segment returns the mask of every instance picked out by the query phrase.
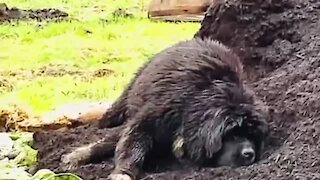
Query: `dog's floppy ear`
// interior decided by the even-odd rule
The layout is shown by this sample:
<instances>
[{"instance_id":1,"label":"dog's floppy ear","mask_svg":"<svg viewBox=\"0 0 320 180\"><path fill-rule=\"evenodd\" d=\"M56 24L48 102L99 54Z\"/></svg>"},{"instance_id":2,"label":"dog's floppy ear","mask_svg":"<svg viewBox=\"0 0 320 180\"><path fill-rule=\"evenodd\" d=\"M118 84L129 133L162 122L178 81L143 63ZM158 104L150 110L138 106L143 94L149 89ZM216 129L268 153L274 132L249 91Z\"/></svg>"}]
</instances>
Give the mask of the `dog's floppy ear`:
<instances>
[{"instance_id":1,"label":"dog's floppy ear","mask_svg":"<svg viewBox=\"0 0 320 180\"><path fill-rule=\"evenodd\" d=\"M222 148L222 141L225 134L237 127L238 127L242 126L243 120L241 116L237 118L229 116L216 116L216 119L214 120L207 121L205 125L201 130L201 135L204 139L205 143L204 147L205 147L207 157L212 158L214 154Z\"/></svg>"},{"instance_id":2,"label":"dog's floppy ear","mask_svg":"<svg viewBox=\"0 0 320 180\"><path fill-rule=\"evenodd\" d=\"M270 137L270 131L268 123L262 119L258 119L255 124L255 128L253 128L253 134L252 136L256 138L255 143L258 147L257 148L257 159L260 159L260 157L264 150L266 144L267 144Z\"/></svg>"},{"instance_id":3,"label":"dog's floppy ear","mask_svg":"<svg viewBox=\"0 0 320 180\"><path fill-rule=\"evenodd\" d=\"M222 122L218 124L211 120L210 121L206 121L203 127L200 129L199 134L199 135L203 142L203 144L202 148L204 148L205 152L205 156L208 158L212 158L214 153L218 152L222 147L222 138L225 127L225 124L222 120Z\"/></svg>"},{"instance_id":4,"label":"dog's floppy ear","mask_svg":"<svg viewBox=\"0 0 320 180\"><path fill-rule=\"evenodd\" d=\"M225 116L226 110L226 109L221 108L215 112L214 116L208 116L211 117L215 117L212 119L206 119L204 122L203 126L200 128L198 133L199 139L202 139L201 143L203 143L201 148L204 148L206 158L212 158L214 154L218 152L222 147L222 141L225 134L233 129L242 125L243 121L244 120L240 117L242 116L237 117Z\"/></svg>"},{"instance_id":5,"label":"dog's floppy ear","mask_svg":"<svg viewBox=\"0 0 320 180\"><path fill-rule=\"evenodd\" d=\"M224 110L220 109L216 110L213 110L212 109L207 111L200 114L196 113L188 116L185 122L184 128L182 132L184 138L185 144L185 149L189 157L200 164L202 160L213 156L213 154L220 150L222 146L222 137L225 126L222 120L218 119L214 119Z\"/></svg>"},{"instance_id":6,"label":"dog's floppy ear","mask_svg":"<svg viewBox=\"0 0 320 180\"><path fill-rule=\"evenodd\" d=\"M199 114L193 114L192 116L188 116L188 120L187 121L188 125L183 125L184 128L182 132L185 144L185 149L187 153L192 159L201 163L201 160L204 159L212 158L214 154L218 152L222 148L223 142L223 138L226 133L231 130L238 126L241 126L243 122L243 119L227 115L226 116L228 109L221 107L222 108L211 109L203 113ZM202 122L199 124L197 123Z\"/></svg>"}]
</instances>

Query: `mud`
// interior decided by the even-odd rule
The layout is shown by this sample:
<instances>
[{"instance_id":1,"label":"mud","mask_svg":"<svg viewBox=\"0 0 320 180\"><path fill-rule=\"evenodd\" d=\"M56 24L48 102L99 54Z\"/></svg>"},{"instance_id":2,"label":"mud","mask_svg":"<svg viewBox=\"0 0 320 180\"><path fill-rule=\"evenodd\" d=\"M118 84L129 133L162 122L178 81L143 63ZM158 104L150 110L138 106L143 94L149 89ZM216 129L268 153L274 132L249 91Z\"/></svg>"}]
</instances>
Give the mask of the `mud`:
<instances>
[{"instance_id":1,"label":"mud","mask_svg":"<svg viewBox=\"0 0 320 180\"><path fill-rule=\"evenodd\" d=\"M284 180L301 179L320 179L320 59L320 2L316 0L241 0L228 0L226 4L216 4L209 9L199 31L195 36L215 38L235 49L242 58L245 65L249 85L253 87L259 97L263 99L270 106L272 117L270 124L272 128L272 139L263 159L251 166L232 169L226 168L205 168L200 170L186 169L179 167L164 169L152 168L143 179L254 179ZM68 131L56 132L49 132L35 135L35 145L39 150L39 168L49 168L57 172L62 171L59 161L62 154L70 151L72 147L85 143L91 142L103 135L103 130L98 130L88 125ZM102 179L107 177L112 167L112 158L104 161L82 166L73 171L86 179Z\"/></svg>"},{"instance_id":2,"label":"mud","mask_svg":"<svg viewBox=\"0 0 320 180\"><path fill-rule=\"evenodd\" d=\"M14 71L8 70L0 70L0 76L7 77L9 78L7 79L1 79L0 82L0 87L8 87L9 82L13 82L17 79L33 79L39 77L49 77L47 76L56 77L60 77L68 75L73 76L78 76L83 79L87 79L88 80L97 77L106 77L111 75L115 72L113 70L105 68L89 69L90 70L86 69L80 67L67 65L68 64L47 64L49 65L41 66L38 68L29 69L25 69L21 68Z\"/></svg>"},{"instance_id":3,"label":"mud","mask_svg":"<svg viewBox=\"0 0 320 180\"><path fill-rule=\"evenodd\" d=\"M0 77L0 93L5 93L3 92L11 91L13 88L13 84L11 83L10 82L8 79Z\"/></svg>"},{"instance_id":4,"label":"mud","mask_svg":"<svg viewBox=\"0 0 320 180\"><path fill-rule=\"evenodd\" d=\"M42 9L30 9L26 10L24 9L20 9L16 7L9 8L6 3L0 3L0 22L4 21L19 20L29 20L27 19L42 20L51 19L60 20L65 18L68 17L68 13L62 11L57 9L52 8Z\"/></svg>"},{"instance_id":5,"label":"mud","mask_svg":"<svg viewBox=\"0 0 320 180\"><path fill-rule=\"evenodd\" d=\"M84 79L89 79L93 77L105 77L110 75L114 73L114 71L113 70L104 68L98 69L85 70L79 67L73 66L69 66L65 64L50 64L52 65L43 66L38 69L33 71L32 74L37 77L42 76L47 76L60 77L66 75L77 75L83 78Z\"/></svg>"}]
</instances>

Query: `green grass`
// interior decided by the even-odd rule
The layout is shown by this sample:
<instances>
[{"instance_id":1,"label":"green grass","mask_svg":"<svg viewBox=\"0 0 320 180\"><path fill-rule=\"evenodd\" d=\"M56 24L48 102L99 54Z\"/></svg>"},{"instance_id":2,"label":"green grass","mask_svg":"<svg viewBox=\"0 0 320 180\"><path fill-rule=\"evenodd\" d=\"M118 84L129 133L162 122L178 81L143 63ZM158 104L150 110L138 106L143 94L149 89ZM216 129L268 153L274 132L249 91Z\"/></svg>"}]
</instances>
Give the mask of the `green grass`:
<instances>
[{"instance_id":1,"label":"green grass","mask_svg":"<svg viewBox=\"0 0 320 180\"><path fill-rule=\"evenodd\" d=\"M190 39L200 27L200 23L181 23L153 22L147 19L145 9L150 1L142 0L109 0L105 1L91 0L12 0L6 5L24 8L42 8L55 7L69 13L74 20L59 22L41 22L29 21L1 24L0 31L0 98L16 97L29 104L38 112L44 111L63 103L82 100L102 100L111 101L115 100L140 66L147 61L149 57L163 49L181 40ZM133 12L134 18L115 18L111 13L119 7L128 9ZM113 72L102 77L96 76L92 72L108 69Z\"/></svg>"}]
</instances>

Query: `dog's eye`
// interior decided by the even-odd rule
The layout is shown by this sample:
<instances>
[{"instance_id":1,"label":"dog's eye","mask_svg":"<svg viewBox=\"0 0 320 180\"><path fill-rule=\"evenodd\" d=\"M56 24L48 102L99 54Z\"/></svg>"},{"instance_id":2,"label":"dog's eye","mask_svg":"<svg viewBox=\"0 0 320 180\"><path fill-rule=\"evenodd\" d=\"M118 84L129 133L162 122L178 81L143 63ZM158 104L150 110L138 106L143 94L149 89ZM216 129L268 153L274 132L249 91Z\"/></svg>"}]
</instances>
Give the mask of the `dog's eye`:
<instances>
[{"instance_id":1,"label":"dog's eye","mask_svg":"<svg viewBox=\"0 0 320 180\"><path fill-rule=\"evenodd\" d=\"M237 136L231 136L231 138L230 139L234 141L238 141L240 138Z\"/></svg>"},{"instance_id":2,"label":"dog's eye","mask_svg":"<svg viewBox=\"0 0 320 180\"><path fill-rule=\"evenodd\" d=\"M252 127L253 125L253 124L249 122L248 124L247 122L247 126Z\"/></svg>"}]
</instances>

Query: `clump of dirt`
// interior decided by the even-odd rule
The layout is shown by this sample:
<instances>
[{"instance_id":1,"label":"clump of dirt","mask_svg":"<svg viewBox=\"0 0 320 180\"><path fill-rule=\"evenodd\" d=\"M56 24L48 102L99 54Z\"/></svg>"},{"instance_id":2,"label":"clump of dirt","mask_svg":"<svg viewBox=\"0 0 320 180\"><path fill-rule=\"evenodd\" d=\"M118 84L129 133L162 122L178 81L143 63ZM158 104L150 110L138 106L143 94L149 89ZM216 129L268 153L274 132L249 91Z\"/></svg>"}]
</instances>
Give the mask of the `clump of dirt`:
<instances>
[{"instance_id":1,"label":"clump of dirt","mask_svg":"<svg viewBox=\"0 0 320 180\"><path fill-rule=\"evenodd\" d=\"M8 80L4 78L0 77L0 93L2 93L12 90L14 85Z\"/></svg>"},{"instance_id":2,"label":"clump of dirt","mask_svg":"<svg viewBox=\"0 0 320 180\"><path fill-rule=\"evenodd\" d=\"M102 69L98 69L93 71L92 74L94 77L104 77L108 76L113 73L114 73L114 71L109 69L104 69L106 68Z\"/></svg>"},{"instance_id":3,"label":"clump of dirt","mask_svg":"<svg viewBox=\"0 0 320 180\"><path fill-rule=\"evenodd\" d=\"M19 101L12 99L3 99L5 100L1 100L0 105L1 103L0 114L0 132L15 129L19 126L17 125L27 119L33 119L37 118L31 107Z\"/></svg>"},{"instance_id":4,"label":"clump of dirt","mask_svg":"<svg viewBox=\"0 0 320 180\"><path fill-rule=\"evenodd\" d=\"M60 77L66 75L79 76L84 79L91 79L95 77L106 77L114 73L114 71L110 69L105 68L97 69L92 69L90 70L86 69L82 69L78 67L66 65L67 64L48 64L50 65L43 66L36 70L32 70L34 71L31 73L37 77L42 76L49 76Z\"/></svg>"},{"instance_id":5,"label":"clump of dirt","mask_svg":"<svg viewBox=\"0 0 320 180\"><path fill-rule=\"evenodd\" d=\"M112 16L115 18L119 17L132 18L134 17L134 14L132 12L131 13L129 9L125 8L126 9L120 8L118 8L112 12Z\"/></svg>"},{"instance_id":6,"label":"clump of dirt","mask_svg":"<svg viewBox=\"0 0 320 180\"><path fill-rule=\"evenodd\" d=\"M0 22L3 21L15 20L22 19L26 20L27 19L34 19L38 20L53 19L63 19L68 17L68 13L62 11L57 9L52 8L42 9L30 9L28 10L20 9L16 7L8 8L7 4L4 3L0 3Z\"/></svg>"},{"instance_id":7,"label":"clump of dirt","mask_svg":"<svg viewBox=\"0 0 320 180\"><path fill-rule=\"evenodd\" d=\"M272 140L269 147L262 160L250 166L232 169L228 168L206 168L199 170L173 168L169 171L150 171L143 179L268 179L272 180L283 179L319 179L320 173L320 80L320 2L315 0L236 0L218 1L210 7L199 30L194 36L217 39L233 48L243 59L248 79L248 84L253 87L258 96L264 100L270 107L272 116L270 123L272 127ZM98 130L88 125L76 128L70 131L58 132L54 131L43 133L35 134L35 145L39 150L39 163L38 168L49 168L57 172L62 171L59 160L62 154L70 151L74 147L90 142L99 137L103 137L103 130ZM99 163L84 165L73 171L86 179L93 179L106 178L113 166L111 158Z\"/></svg>"},{"instance_id":8,"label":"clump of dirt","mask_svg":"<svg viewBox=\"0 0 320 180\"><path fill-rule=\"evenodd\" d=\"M10 77L10 81L6 79L0 79L0 93L2 89L11 89L12 91L13 85L9 83L12 81L23 79L33 79L39 77L45 77L49 76L56 77L60 77L68 75L73 76L78 76L85 80L91 79L97 77L106 77L114 73L114 71L110 69L105 68L91 69L84 69L80 67L74 66L69 66L71 65L60 63L62 64L53 64L49 63L48 65L40 66L42 67L31 69L33 70L27 69L20 69L13 71L15 72L8 70L0 70L0 76L6 77Z\"/></svg>"},{"instance_id":9,"label":"clump of dirt","mask_svg":"<svg viewBox=\"0 0 320 180\"><path fill-rule=\"evenodd\" d=\"M37 69L32 71L32 74L38 77L39 76L47 76L60 77L66 75L80 75L84 73L79 68L72 66L66 65L68 64L47 64L49 65L41 66L41 67Z\"/></svg>"}]
</instances>

